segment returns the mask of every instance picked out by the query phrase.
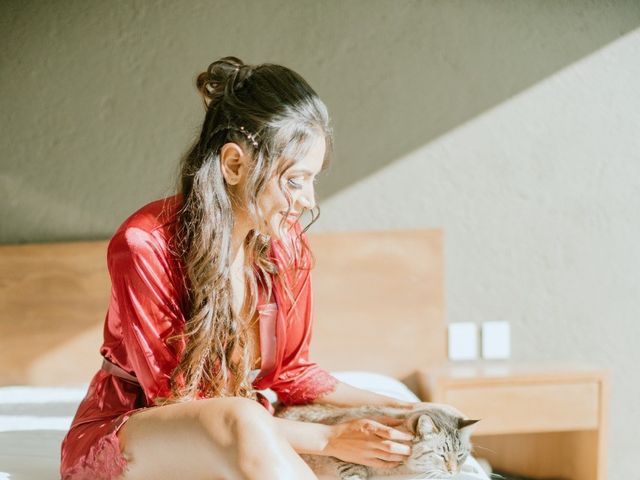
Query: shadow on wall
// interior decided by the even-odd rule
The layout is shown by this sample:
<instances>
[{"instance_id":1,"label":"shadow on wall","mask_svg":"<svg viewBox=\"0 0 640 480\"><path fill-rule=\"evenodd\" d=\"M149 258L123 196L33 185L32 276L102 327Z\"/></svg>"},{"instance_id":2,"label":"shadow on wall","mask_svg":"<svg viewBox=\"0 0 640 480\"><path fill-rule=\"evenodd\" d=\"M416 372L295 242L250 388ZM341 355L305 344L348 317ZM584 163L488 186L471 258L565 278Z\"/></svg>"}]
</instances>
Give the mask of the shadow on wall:
<instances>
[{"instance_id":1,"label":"shadow on wall","mask_svg":"<svg viewBox=\"0 0 640 480\"><path fill-rule=\"evenodd\" d=\"M370 15L383 15L385 31L360 30L374 19L365 17L348 28L348 38L344 38L337 55L357 59L347 75L339 75L331 87L336 92L340 84L348 98L329 98L338 136L336 143L340 159L327 174L328 180L318 186L322 197L328 197L425 144L586 56L640 26L640 2L619 2L614 9L609 2L453 2L422 2L403 8L395 1L388 9L376 7Z\"/></svg>"},{"instance_id":2,"label":"shadow on wall","mask_svg":"<svg viewBox=\"0 0 640 480\"><path fill-rule=\"evenodd\" d=\"M180 2L153 9L147 3L97 4L83 10L54 3L35 6L16 2L6 6L7 29L0 29L0 42L7 46L0 60L5 74L0 85L0 108L9 113L3 125L2 192L11 193L11 204L0 205L0 217L9 226L0 233L0 243L105 238L134 207L168 192L179 157L193 137L203 114L190 78L215 58L234 53L250 63L273 62L290 66L307 78L329 107L336 135L336 162L317 187L320 200L332 195L597 50L640 25L640 3L635 1L599 2L396 1L304 2L294 16L285 1L271 0L248 7L241 1L213 9L207 2L195 1L187 8ZM49 201L40 203L25 199L32 191Z\"/></svg>"}]
</instances>

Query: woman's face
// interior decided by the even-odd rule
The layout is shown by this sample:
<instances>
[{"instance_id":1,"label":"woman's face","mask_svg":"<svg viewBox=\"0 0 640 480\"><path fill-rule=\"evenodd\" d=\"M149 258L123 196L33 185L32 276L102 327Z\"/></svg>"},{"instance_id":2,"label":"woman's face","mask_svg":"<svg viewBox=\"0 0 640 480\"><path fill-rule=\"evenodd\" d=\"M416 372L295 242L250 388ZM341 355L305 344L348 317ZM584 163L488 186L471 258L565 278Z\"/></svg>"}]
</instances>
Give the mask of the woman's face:
<instances>
[{"instance_id":1,"label":"woman's face","mask_svg":"<svg viewBox=\"0 0 640 480\"><path fill-rule=\"evenodd\" d=\"M287 231L280 231L280 223L284 219L283 229L287 229L299 216L305 210L315 208L315 197L314 182L322 167L326 148L324 138L318 136L305 157L294 164L283 174L281 187L278 185L279 179L275 176L269 180L264 190L257 200L258 205L263 215L261 219L262 223L261 230L271 236L278 238L285 238ZM289 206L285 192L291 196L291 210L287 216Z\"/></svg>"}]
</instances>

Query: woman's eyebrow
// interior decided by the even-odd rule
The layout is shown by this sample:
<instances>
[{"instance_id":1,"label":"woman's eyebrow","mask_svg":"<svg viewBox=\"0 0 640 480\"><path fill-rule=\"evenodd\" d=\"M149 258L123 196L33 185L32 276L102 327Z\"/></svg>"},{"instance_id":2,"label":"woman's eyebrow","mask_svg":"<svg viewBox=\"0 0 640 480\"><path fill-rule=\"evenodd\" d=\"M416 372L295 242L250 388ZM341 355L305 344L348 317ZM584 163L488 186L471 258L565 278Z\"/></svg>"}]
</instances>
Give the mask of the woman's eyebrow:
<instances>
[{"instance_id":1,"label":"woman's eyebrow","mask_svg":"<svg viewBox=\"0 0 640 480\"><path fill-rule=\"evenodd\" d=\"M294 169L293 168L292 173L304 173L308 175L312 175L315 173L307 169Z\"/></svg>"}]
</instances>

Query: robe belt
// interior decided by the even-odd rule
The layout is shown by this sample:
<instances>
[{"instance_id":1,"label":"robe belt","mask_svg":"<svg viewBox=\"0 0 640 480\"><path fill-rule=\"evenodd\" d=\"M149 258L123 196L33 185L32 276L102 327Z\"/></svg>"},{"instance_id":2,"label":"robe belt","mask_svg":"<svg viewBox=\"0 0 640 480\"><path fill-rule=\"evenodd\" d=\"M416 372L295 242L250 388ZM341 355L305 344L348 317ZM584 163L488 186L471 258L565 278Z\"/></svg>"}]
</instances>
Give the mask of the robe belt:
<instances>
[{"instance_id":1,"label":"robe belt","mask_svg":"<svg viewBox=\"0 0 640 480\"><path fill-rule=\"evenodd\" d=\"M125 370L103 357L102 370L104 370L108 373L112 375L116 376L133 383L140 385L136 377L126 372Z\"/></svg>"},{"instance_id":2,"label":"robe belt","mask_svg":"<svg viewBox=\"0 0 640 480\"><path fill-rule=\"evenodd\" d=\"M120 367L111 362L103 357L102 370L104 370L108 373L138 385L140 385L136 377L128 373ZM261 392L256 392L257 399L258 403L262 404L269 412L272 416L275 410L273 406L265 396Z\"/></svg>"}]
</instances>

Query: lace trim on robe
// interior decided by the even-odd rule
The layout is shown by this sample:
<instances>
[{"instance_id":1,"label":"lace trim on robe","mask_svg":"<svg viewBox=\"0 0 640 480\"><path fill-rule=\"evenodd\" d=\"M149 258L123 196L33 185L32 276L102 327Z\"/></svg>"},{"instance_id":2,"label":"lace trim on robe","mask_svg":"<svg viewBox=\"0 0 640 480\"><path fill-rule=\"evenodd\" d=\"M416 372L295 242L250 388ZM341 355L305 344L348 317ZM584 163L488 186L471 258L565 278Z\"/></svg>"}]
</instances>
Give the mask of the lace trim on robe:
<instances>
[{"instance_id":1,"label":"lace trim on robe","mask_svg":"<svg viewBox=\"0 0 640 480\"><path fill-rule=\"evenodd\" d=\"M298 380L291 386L294 388L280 388L277 393L279 400L286 405L302 404L309 403L318 398L335 390L338 384L338 380L326 371L318 367L313 373Z\"/></svg>"},{"instance_id":2,"label":"lace trim on robe","mask_svg":"<svg viewBox=\"0 0 640 480\"><path fill-rule=\"evenodd\" d=\"M118 431L125 422L134 413L147 407L143 407L125 413L116 418L114 427L110 433L100 438L97 443L91 447L86 455L81 458L76 464L65 472L63 480L118 480L127 467L127 460L122 454L117 434Z\"/></svg>"}]
</instances>

